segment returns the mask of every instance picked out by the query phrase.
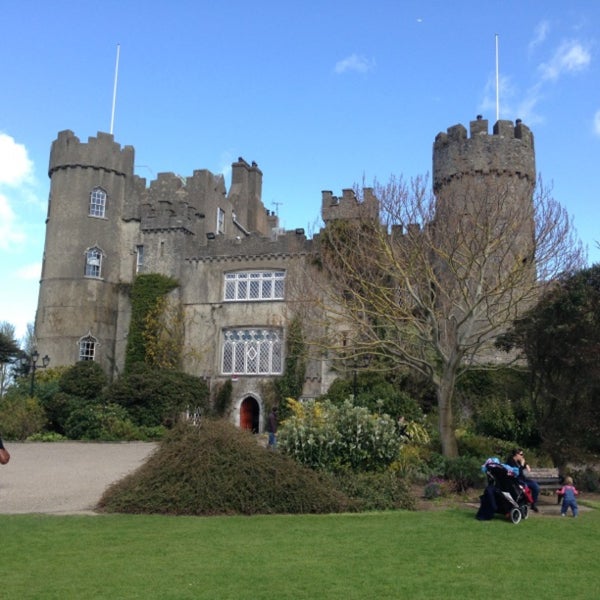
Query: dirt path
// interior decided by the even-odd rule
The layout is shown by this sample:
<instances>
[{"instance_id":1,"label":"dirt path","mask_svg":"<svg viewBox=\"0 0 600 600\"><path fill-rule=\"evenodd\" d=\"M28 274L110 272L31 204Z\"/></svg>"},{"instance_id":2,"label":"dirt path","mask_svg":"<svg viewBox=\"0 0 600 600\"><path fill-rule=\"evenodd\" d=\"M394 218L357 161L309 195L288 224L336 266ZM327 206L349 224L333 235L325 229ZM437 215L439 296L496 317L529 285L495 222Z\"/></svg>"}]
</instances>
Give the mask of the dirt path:
<instances>
[{"instance_id":1,"label":"dirt path","mask_svg":"<svg viewBox=\"0 0 600 600\"><path fill-rule=\"evenodd\" d=\"M9 465L0 466L0 513L7 514L32 513L65 514L90 514L104 491L109 485L139 467L158 445L153 443L139 442L109 443L64 442L56 443L40 443L36 442L16 443L4 442L12 456Z\"/></svg>"}]
</instances>

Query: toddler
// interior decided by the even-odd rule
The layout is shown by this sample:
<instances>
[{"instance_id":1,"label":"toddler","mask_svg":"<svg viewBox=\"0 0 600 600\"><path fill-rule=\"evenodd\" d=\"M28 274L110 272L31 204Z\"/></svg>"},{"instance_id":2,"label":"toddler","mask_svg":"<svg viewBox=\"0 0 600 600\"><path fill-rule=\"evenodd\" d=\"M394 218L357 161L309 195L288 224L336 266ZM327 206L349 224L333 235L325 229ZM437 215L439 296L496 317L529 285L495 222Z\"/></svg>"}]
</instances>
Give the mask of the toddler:
<instances>
[{"instance_id":1,"label":"toddler","mask_svg":"<svg viewBox=\"0 0 600 600\"><path fill-rule=\"evenodd\" d=\"M562 500L561 512L561 516L565 517L569 506L571 509L574 517L578 517L578 507L576 497L578 494L578 490L574 487L572 478L566 476L565 483L561 489L556 492Z\"/></svg>"}]
</instances>

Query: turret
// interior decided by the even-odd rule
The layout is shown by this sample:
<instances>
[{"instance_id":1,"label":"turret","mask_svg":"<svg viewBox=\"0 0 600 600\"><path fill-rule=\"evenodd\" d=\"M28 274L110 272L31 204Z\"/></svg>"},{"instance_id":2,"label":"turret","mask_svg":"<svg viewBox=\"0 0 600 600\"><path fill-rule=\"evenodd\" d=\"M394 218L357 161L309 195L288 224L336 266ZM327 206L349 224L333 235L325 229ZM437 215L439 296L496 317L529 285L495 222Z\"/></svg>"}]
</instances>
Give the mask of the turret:
<instances>
[{"instance_id":1,"label":"turret","mask_svg":"<svg viewBox=\"0 0 600 600\"><path fill-rule=\"evenodd\" d=\"M53 366L70 365L82 359L95 359L110 374L118 357L118 340L123 338L120 321L122 296L122 283L131 281L135 272L135 246L137 223L123 220L124 211L135 215L136 191L139 187L133 175L134 151L131 146L121 147L110 134L100 133L83 143L70 131L61 131L52 145L48 172L51 180L45 245L35 330L39 352L51 356ZM130 248L129 252L122 252L121 248Z\"/></svg>"}]
</instances>

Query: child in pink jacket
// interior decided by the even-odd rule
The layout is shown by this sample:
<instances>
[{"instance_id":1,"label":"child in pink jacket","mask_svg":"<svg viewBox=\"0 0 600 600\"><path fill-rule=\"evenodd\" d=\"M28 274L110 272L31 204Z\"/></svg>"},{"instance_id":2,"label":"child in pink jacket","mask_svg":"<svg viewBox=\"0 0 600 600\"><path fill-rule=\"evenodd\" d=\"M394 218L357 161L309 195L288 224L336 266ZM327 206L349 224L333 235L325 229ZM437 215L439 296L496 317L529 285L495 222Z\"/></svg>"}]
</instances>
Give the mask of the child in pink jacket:
<instances>
[{"instance_id":1,"label":"child in pink jacket","mask_svg":"<svg viewBox=\"0 0 600 600\"><path fill-rule=\"evenodd\" d=\"M572 478L566 476L565 483L561 489L556 492L562 500L561 512L561 516L565 517L569 506L571 509L574 517L578 517L578 507L576 497L578 494L578 490L574 487Z\"/></svg>"}]
</instances>

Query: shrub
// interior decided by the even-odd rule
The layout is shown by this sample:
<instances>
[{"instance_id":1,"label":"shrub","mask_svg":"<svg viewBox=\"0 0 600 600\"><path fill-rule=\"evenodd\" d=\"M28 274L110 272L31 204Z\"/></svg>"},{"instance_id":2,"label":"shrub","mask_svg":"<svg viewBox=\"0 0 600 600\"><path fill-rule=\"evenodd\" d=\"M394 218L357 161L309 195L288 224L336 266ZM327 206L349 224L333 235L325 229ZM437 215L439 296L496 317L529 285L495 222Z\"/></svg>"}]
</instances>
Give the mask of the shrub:
<instances>
[{"instance_id":1,"label":"shrub","mask_svg":"<svg viewBox=\"0 0 600 600\"><path fill-rule=\"evenodd\" d=\"M578 489L589 492L596 493L600 491L600 473L589 467L580 470L575 468L571 474Z\"/></svg>"},{"instance_id":2,"label":"shrub","mask_svg":"<svg viewBox=\"0 0 600 600\"><path fill-rule=\"evenodd\" d=\"M391 464L397 457L402 440L395 421L386 414L380 415L372 414L364 407L355 406L348 400L340 406L335 406L330 401L320 402L311 401L302 404L296 403L293 416L284 421L278 432L278 442L280 449L301 463L312 468L334 471L342 469L349 469L359 471L371 471L382 470Z\"/></svg>"},{"instance_id":3,"label":"shrub","mask_svg":"<svg viewBox=\"0 0 600 600\"><path fill-rule=\"evenodd\" d=\"M3 438L15 440L24 440L33 434L40 431L44 428L46 421L45 413L37 398L24 397L17 393L13 394L9 391L4 397L0 399L0 422L2 429Z\"/></svg>"},{"instance_id":4,"label":"shrub","mask_svg":"<svg viewBox=\"0 0 600 600\"><path fill-rule=\"evenodd\" d=\"M31 435L27 438L27 441L36 442L56 442L65 441L67 438L61 434L51 431L47 432L41 432L35 433Z\"/></svg>"},{"instance_id":5,"label":"shrub","mask_svg":"<svg viewBox=\"0 0 600 600\"><path fill-rule=\"evenodd\" d=\"M415 500L408 486L398 472L388 471L373 473L346 471L335 476L336 485L348 496L356 502L359 509L364 511L377 510L391 510L398 509L415 510Z\"/></svg>"},{"instance_id":6,"label":"shrub","mask_svg":"<svg viewBox=\"0 0 600 600\"><path fill-rule=\"evenodd\" d=\"M214 414L219 417L223 417L227 415L231 407L232 399L232 393L233 385L230 378L220 385L216 394L213 407Z\"/></svg>"},{"instance_id":7,"label":"shrub","mask_svg":"<svg viewBox=\"0 0 600 600\"><path fill-rule=\"evenodd\" d=\"M208 388L204 380L182 372L167 370L158 370L141 363L135 363L130 370L113 383L107 391L107 401L118 404L126 408L132 420L136 425L149 427L170 426L178 420L181 414L187 410L192 413L206 414L208 410Z\"/></svg>"},{"instance_id":8,"label":"shrub","mask_svg":"<svg viewBox=\"0 0 600 600\"><path fill-rule=\"evenodd\" d=\"M459 457L457 458L447 459L446 463L445 474L446 478L450 481L455 492L463 492L472 487L480 487L484 482L484 477L481 468L482 461L474 457Z\"/></svg>"},{"instance_id":9,"label":"shrub","mask_svg":"<svg viewBox=\"0 0 600 600\"><path fill-rule=\"evenodd\" d=\"M431 500L447 496L451 493L452 487L449 483L442 478L437 477L429 480L425 486L423 493L424 498Z\"/></svg>"},{"instance_id":10,"label":"shrub","mask_svg":"<svg viewBox=\"0 0 600 600\"><path fill-rule=\"evenodd\" d=\"M203 419L199 427L181 423L169 432L157 450L141 468L109 488L100 500L99 508L108 512L191 515L297 513L324 513L356 510L356 504L333 486L332 482L278 452L269 451L257 444L255 437L223 420Z\"/></svg>"},{"instance_id":11,"label":"shrub","mask_svg":"<svg viewBox=\"0 0 600 600\"><path fill-rule=\"evenodd\" d=\"M100 401L102 391L108 382L105 374L101 367L94 361L80 361L65 371L60 378L59 383L59 388L63 393L90 401Z\"/></svg>"},{"instance_id":12,"label":"shrub","mask_svg":"<svg viewBox=\"0 0 600 600\"><path fill-rule=\"evenodd\" d=\"M417 401L406 392L398 388L397 383L387 380L385 374L377 372L363 372L356 375L356 397L352 399L355 405L366 407L371 412L387 413L396 419L403 416L406 420L420 422L424 416ZM354 392L354 380L338 378L333 383L323 398L328 400L337 405L343 404Z\"/></svg>"}]
</instances>

